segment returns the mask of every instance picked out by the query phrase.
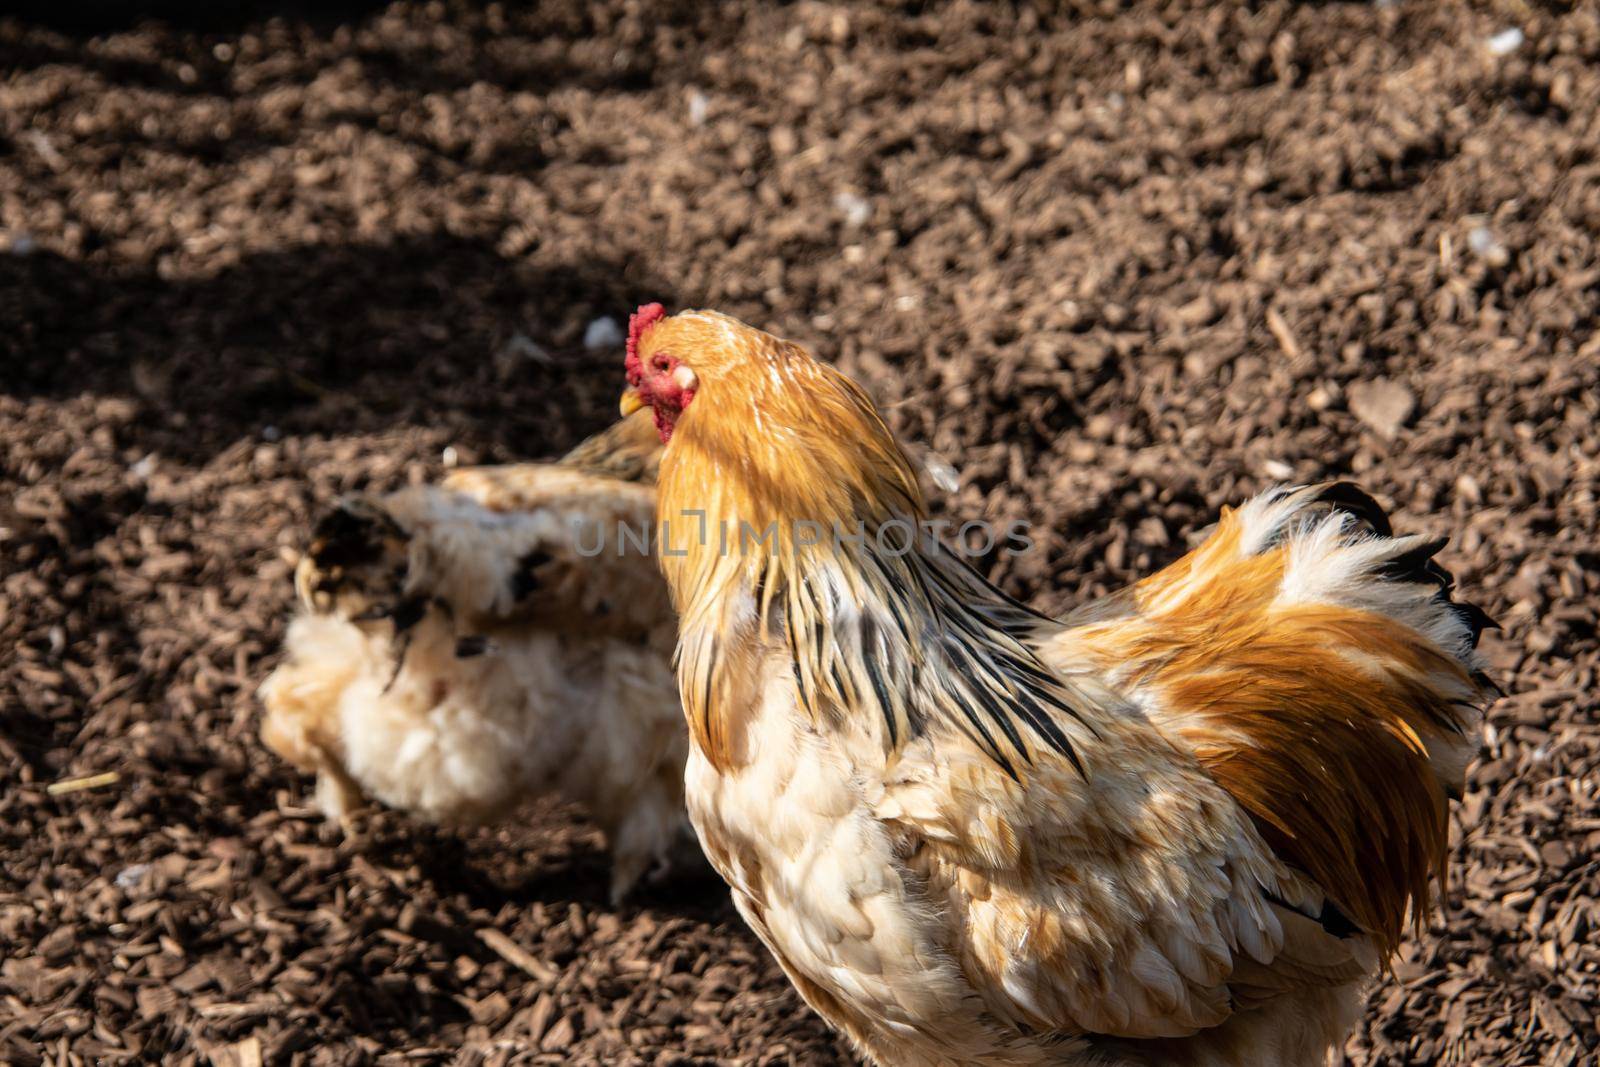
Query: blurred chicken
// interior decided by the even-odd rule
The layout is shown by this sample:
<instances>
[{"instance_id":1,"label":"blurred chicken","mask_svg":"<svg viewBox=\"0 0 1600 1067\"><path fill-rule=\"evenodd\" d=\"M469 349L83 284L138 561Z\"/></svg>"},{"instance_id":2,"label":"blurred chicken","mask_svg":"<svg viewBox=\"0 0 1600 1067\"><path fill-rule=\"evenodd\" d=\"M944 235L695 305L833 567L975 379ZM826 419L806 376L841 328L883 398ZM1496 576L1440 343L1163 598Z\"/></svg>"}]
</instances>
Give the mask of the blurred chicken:
<instances>
[{"instance_id":1,"label":"blurred chicken","mask_svg":"<svg viewBox=\"0 0 1600 1067\"><path fill-rule=\"evenodd\" d=\"M554 794L584 803L606 833L613 856L612 897L621 898L648 867L665 865L690 838L681 800L686 741L670 665L675 623L663 582L647 548L660 446L648 419L640 415L587 440L557 464L529 464L460 470L435 485L344 501L321 521L295 576L302 610L288 630L286 660L262 685L264 742L300 769L317 774L317 802L330 817L339 817L366 795L430 821L473 824L495 819L535 795Z\"/></svg>"},{"instance_id":2,"label":"blurred chicken","mask_svg":"<svg viewBox=\"0 0 1600 1067\"><path fill-rule=\"evenodd\" d=\"M1307 1065L1320 1063L1358 1017L1364 990L1413 921L1420 924L1446 857L1447 797L1458 794L1491 688L1474 649L1486 616L1451 599L1451 579L1430 559L1443 542L1396 536L1373 500L1347 484L1271 491L1228 513L1197 551L1131 589L1059 623L1010 600L924 531L925 505L906 457L859 386L798 348L717 313L689 312L668 318L653 304L631 321L624 411L648 405L667 444L660 471L659 519L734 534L685 538L660 556L680 616L679 689L692 734L686 789L691 819L741 911L810 1004L881 1064Z\"/></svg>"}]
</instances>

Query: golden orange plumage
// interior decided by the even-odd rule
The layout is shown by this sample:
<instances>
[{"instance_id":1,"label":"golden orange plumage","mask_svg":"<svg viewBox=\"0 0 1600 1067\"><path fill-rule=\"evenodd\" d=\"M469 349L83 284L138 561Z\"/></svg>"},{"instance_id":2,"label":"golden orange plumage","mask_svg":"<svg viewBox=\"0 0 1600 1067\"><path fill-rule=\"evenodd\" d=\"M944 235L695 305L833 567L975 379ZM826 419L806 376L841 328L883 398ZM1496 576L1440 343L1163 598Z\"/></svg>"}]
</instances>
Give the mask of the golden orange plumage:
<instances>
[{"instance_id":1,"label":"golden orange plumage","mask_svg":"<svg viewBox=\"0 0 1600 1067\"><path fill-rule=\"evenodd\" d=\"M1407 914L1420 914L1443 858L1446 795L1459 785L1487 688L1473 649L1482 614L1451 601L1449 577L1429 560L1437 545L1393 535L1376 504L1346 485L1267 493L1226 516L1203 546L1165 571L1062 622L1041 617L1006 597L939 544L918 537L904 553L885 548L884 531L923 519L923 502L905 455L859 387L797 347L713 312L637 319L628 362L631 396L652 407L665 440L658 513L685 534L661 559L682 619L677 677L693 735L686 784L691 817L742 912L812 1004L879 1063L1313 1064L1351 1022L1363 983L1397 942ZM744 528L772 532L752 544Z\"/></svg>"},{"instance_id":2,"label":"golden orange plumage","mask_svg":"<svg viewBox=\"0 0 1600 1067\"><path fill-rule=\"evenodd\" d=\"M1430 767L1428 742L1457 743L1474 711L1479 688L1468 665L1395 618L1339 604L1279 603L1278 594L1291 561L1287 544L1252 555L1240 552L1243 527L1238 511L1226 511L1214 533L1191 554L1132 588L1128 616L1072 628L1060 645L1076 648L1122 687L1159 693L1169 729L1184 740L1208 772L1253 816L1274 851L1312 877L1391 953L1397 946L1408 912L1421 921L1431 879L1442 876L1446 847L1446 786Z\"/></svg>"}]
</instances>

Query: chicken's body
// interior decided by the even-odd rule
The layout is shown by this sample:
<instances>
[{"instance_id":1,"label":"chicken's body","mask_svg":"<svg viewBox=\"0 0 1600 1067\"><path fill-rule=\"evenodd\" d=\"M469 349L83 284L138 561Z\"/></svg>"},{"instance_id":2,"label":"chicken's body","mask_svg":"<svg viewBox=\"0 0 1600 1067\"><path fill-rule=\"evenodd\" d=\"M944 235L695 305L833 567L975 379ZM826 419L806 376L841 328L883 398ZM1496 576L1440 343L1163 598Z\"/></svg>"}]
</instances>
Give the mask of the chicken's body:
<instances>
[{"instance_id":1,"label":"chicken's body","mask_svg":"<svg viewBox=\"0 0 1600 1067\"><path fill-rule=\"evenodd\" d=\"M923 505L903 455L859 389L800 350L720 315L689 313L634 328L629 378L669 440L661 471L661 517L706 515L714 528L778 530L768 541L686 538L683 555L661 559L681 615L678 680L692 735L686 797L702 843L745 917L811 1004L879 1064L1312 1065L1351 1026L1368 982L1443 861L1446 801L1473 750L1484 681L1472 653L1481 615L1450 601L1448 583L1418 538L1392 538L1376 505L1342 485L1267 495L1228 515L1202 548L1134 589L1061 623L1029 613L931 541L896 554L877 535L897 522L919 523ZM846 536L794 535L797 523Z\"/></svg>"},{"instance_id":2,"label":"chicken's body","mask_svg":"<svg viewBox=\"0 0 1600 1067\"><path fill-rule=\"evenodd\" d=\"M263 739L280 755L318 776L318 799L327 814L338 817L364 794L433 822L474 823L495 819L536 795L556 795L585 804L608 837L613 856L613 896L621 896L651 863L664 862L686 839L682 789L685 737L669 660L675 621L664 584L646 546L653 523L658 443L646 424L631 419L581 445L561 462L461 470L434 485L345 501L324 520L296 575L303 608L288 630L286 660L263 685Z\"/></svg>"}]
</instances>

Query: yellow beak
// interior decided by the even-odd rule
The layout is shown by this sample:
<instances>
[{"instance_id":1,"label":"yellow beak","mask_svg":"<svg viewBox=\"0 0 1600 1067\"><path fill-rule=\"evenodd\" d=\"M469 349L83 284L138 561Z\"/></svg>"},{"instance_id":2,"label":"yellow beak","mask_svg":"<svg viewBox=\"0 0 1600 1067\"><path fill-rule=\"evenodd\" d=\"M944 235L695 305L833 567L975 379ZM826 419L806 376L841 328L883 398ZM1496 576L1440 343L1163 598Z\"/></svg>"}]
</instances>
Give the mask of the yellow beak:
<instances>
[{"instance_id":1,"label":"yellow beak","mask_svg":"<svg viewBox=\"0 0 1600 1067\"><path fill-rule=\"evenodd\" d=\"M645 406L645 401L637 389L630 387L622 393L620 400L620 414L625 418Z\"/></svg>"}]
</instances>

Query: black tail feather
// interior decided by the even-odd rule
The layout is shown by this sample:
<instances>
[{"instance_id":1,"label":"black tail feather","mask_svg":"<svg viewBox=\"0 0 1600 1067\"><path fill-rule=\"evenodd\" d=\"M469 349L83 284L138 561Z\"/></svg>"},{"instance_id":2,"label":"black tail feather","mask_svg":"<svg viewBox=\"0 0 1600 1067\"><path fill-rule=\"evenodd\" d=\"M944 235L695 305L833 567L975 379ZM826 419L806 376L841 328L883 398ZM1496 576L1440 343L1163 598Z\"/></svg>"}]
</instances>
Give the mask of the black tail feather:
<instances>
[{"instance_id":1,"label":"black tail feather","mask_svg":"<svg viewBox=\"0 0 1600 1067\"><path fill-rule=\"evenodd\" d=\"M1317 493L1317 499L1339 510L1353 515L1365 523L1380 537L1394 537L1392 525L1387 514L1374 498L1353 483L1347 482L1334 482L1320 487Z\"/></svg>"},{"instance_id":2,"label":"black tail feather","mask_svg":"<svg viewBox=\"0 0 1600 1067\"><path fill-rule=\"evenodd\" d=\"M1453 595L1456 584L1453 575L1433 558L1449 543L1447 537L1424 541L1385 562L1380 573L1389 580L1438 586L1438 599L1469 629L1472 647L1476 648L1484 629L1499 629L1498 623L1478 605L1456 601ZM1322 487L1317 491L1317 499L1339 511L1353 515L1380 537L1394 537L1392 523L1383 508L1366 492L1349 482L1335 482ZM1477 671L1473 680L1499 693L1499 687Z\"/></svg>"}]
</instances>

